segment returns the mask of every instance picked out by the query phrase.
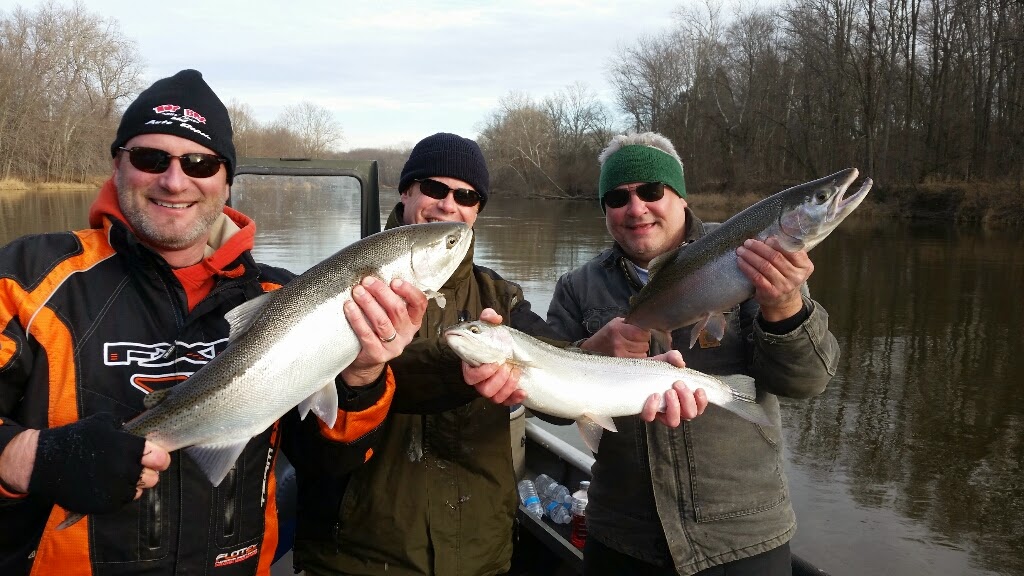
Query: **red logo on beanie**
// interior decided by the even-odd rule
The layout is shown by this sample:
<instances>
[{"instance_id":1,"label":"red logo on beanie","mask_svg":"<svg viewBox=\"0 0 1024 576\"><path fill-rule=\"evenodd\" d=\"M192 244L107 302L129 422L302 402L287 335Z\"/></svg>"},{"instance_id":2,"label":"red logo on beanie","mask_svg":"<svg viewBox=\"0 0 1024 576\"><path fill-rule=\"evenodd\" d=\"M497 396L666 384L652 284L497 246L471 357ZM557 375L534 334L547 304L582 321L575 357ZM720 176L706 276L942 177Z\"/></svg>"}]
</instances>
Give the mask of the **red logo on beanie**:
<instances>
[{"instance_id":1,"label":"red logo on beanie","mask_svg":"<svg viewBox=\"0 0 1024 576\"><path fill-rule=\"evenodd\" d=\"M193 110L189 109L185 109L183 113L186 118L205 124L207 119L201 115Z\"/></svg>"},{"instance_id":2,"label":"red logo on beanie","mask_svg":"<svg viewBox=\"0 0 1024 576\"><path fill-rule=\"evenodd\" d=\"M153 108L154 112L160 114L173 114L180 109L180 106L169 104L165 104Z\"/></svg>"}]
</instances>

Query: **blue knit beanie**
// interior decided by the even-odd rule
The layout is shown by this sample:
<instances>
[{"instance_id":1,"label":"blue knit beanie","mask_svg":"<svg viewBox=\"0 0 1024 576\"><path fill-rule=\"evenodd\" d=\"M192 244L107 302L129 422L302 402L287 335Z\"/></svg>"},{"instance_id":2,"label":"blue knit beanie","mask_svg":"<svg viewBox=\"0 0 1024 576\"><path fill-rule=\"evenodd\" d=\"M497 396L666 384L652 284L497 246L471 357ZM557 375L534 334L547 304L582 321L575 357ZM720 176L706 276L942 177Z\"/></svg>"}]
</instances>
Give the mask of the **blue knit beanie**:
<instances>
[{"instance_id":1,"label":"blue knit beanie","mask_svg":"<svg viewBox=\"0 0 1024 576\"><path fill-rule=\"evenodd\" d=\"M407 190L414 180L433 177L447 177L461 180L469 184L481 196L480 210L485 206L489 193L489 173L481 149L474 141L451 133L438 133L422 139L413 149L402 170L399 185L399 192Z\"/></svg>"}]
</instances>

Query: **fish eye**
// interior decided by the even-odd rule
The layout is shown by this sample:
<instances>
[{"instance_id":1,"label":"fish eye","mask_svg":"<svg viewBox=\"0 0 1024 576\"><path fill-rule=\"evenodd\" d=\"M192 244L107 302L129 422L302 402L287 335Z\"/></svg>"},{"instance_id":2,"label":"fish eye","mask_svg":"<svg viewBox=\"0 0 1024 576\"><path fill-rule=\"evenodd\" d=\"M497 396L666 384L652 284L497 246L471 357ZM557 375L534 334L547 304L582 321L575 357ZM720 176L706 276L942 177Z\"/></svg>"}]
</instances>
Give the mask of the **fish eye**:
<instances>
[{"instance_id":1,"label":"fish eye","mask_svg":"<svg viewBox=\"0 0 1024 576\"><path fill-rule=\"evenodd\" d=\"M448 247L453 247L457 244L457 240L455 236L450 234L447 238L447 243Z\"/></svg>"},{"instance_id":2,"label":"fish eye","mask_svg":"<svg viewBox=\"0 0 1024 576\"><path fill-rule=\"evenodd\" d=\"M818 203L823 203L827 201L828 199L828 195L827 193L823 191L819 191L816 196L815 198Z\"/></svg>"},{"instance_id":3,"label":"fish eye","mask_svg":"<svg viewBox=\"0 0 1024 576\"><path fill-rule=\"evenodd\" d=\"M479 327L477 326L471 326L469 329L470 332L474 334L479 334L481 331Z\"/></svg>"}]
</instances>

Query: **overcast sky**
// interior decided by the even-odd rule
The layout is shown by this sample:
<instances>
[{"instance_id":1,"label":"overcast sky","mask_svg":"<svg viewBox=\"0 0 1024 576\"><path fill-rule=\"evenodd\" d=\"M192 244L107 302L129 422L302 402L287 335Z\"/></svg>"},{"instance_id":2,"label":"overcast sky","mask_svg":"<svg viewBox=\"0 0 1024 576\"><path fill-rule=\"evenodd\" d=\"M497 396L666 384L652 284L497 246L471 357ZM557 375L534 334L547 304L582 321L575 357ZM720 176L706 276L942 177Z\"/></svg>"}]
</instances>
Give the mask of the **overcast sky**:
<instances>
[{"instance_id":1,"label":"overcast sky","mask_svg":"<svg viewBox=\"0 0 1024 576\"><path fill-rule=\"evenodd\" d=\"M436 131L450 131L473 137L502 96L515 89L540 100L577 81L585 82L614 111L613 97L607 81L607 65L617 50L645 34L657 34L671 26L673 9L687 0L517 0L505 2L471 1L408 1L280 0L139 2L135 0L88 0L83 4L93 13L118 19L123 35L137 42L147 83L185 68L198 68L225 103L234 99L250 105L261 122L274 119L285 106L307 100L330 109L342 125L345 139L338 148L410 144ZM0 9L7 13L15 7L34 8L40 0L0 0Z\"/></svg>"}]
</instances>

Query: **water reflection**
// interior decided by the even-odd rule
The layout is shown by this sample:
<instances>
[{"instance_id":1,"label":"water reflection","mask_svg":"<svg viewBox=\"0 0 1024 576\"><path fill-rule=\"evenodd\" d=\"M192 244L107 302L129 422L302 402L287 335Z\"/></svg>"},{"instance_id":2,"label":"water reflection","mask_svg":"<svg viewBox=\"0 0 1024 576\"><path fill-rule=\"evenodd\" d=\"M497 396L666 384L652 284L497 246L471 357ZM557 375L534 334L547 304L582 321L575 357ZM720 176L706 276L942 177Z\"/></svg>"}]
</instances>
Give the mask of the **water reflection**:
<instances>
[{"instance_id":1,"label":"water reflection","mask_svg":"<svg viewBox=\"0 0 1024 576\"><path fill-rule=\"evenodd\" d=\"M0 246L20 236L48 231L80 229L88 226L88 210L97 192L81 190L79 191L54 191L0 192Z\"/></svg>"},{"instance_id":2,"label":"water reflection","mask_svg":"<svg viewBox=\"0 0 1024 576\"><path fill-rule=\"evenodd\" d=\"M253 254L258 261L286 268L298 274L360 238L360 201L358 181L351 177L317 177L303 178L276 176L259 176L246 174L238 177L232 188L232 206L254 219L257 225L257 240Z\"/></svg>"},{"instance_id":3,"label":"water reflection","mask_svg":"<svg viewBox=\"0 0 1024 576\"><path fill-rule=\"evenodd\" d=\"M1019 332L1024 320L1018 294L1024 283L1024 242L1016 234L862 221L855 214L812 253L816 268L810 288L830 313L830 325L844 349L839 371L825 394L808 402L786 402L787 466L800 525L793 549L834 574L1024 574L1020 528L1024 523L1024 389L1024 350ZM539 314L545 313L557 275L587 261L607 245L607 235L597 202L517 201L492 198L478 221L477 261L520 283ZM328 198L321 192L298 190L243 197L244 189L236 188L236 205L257 219L257 258L299 272L358 238L357 198L351 186L339 181ZM81 227L94 194L31 193L19 198L0 198L0 244L22 234ZM382 217L389 213L398 196L390 191L381 197Z\"/></svg>"}]
</instances>

